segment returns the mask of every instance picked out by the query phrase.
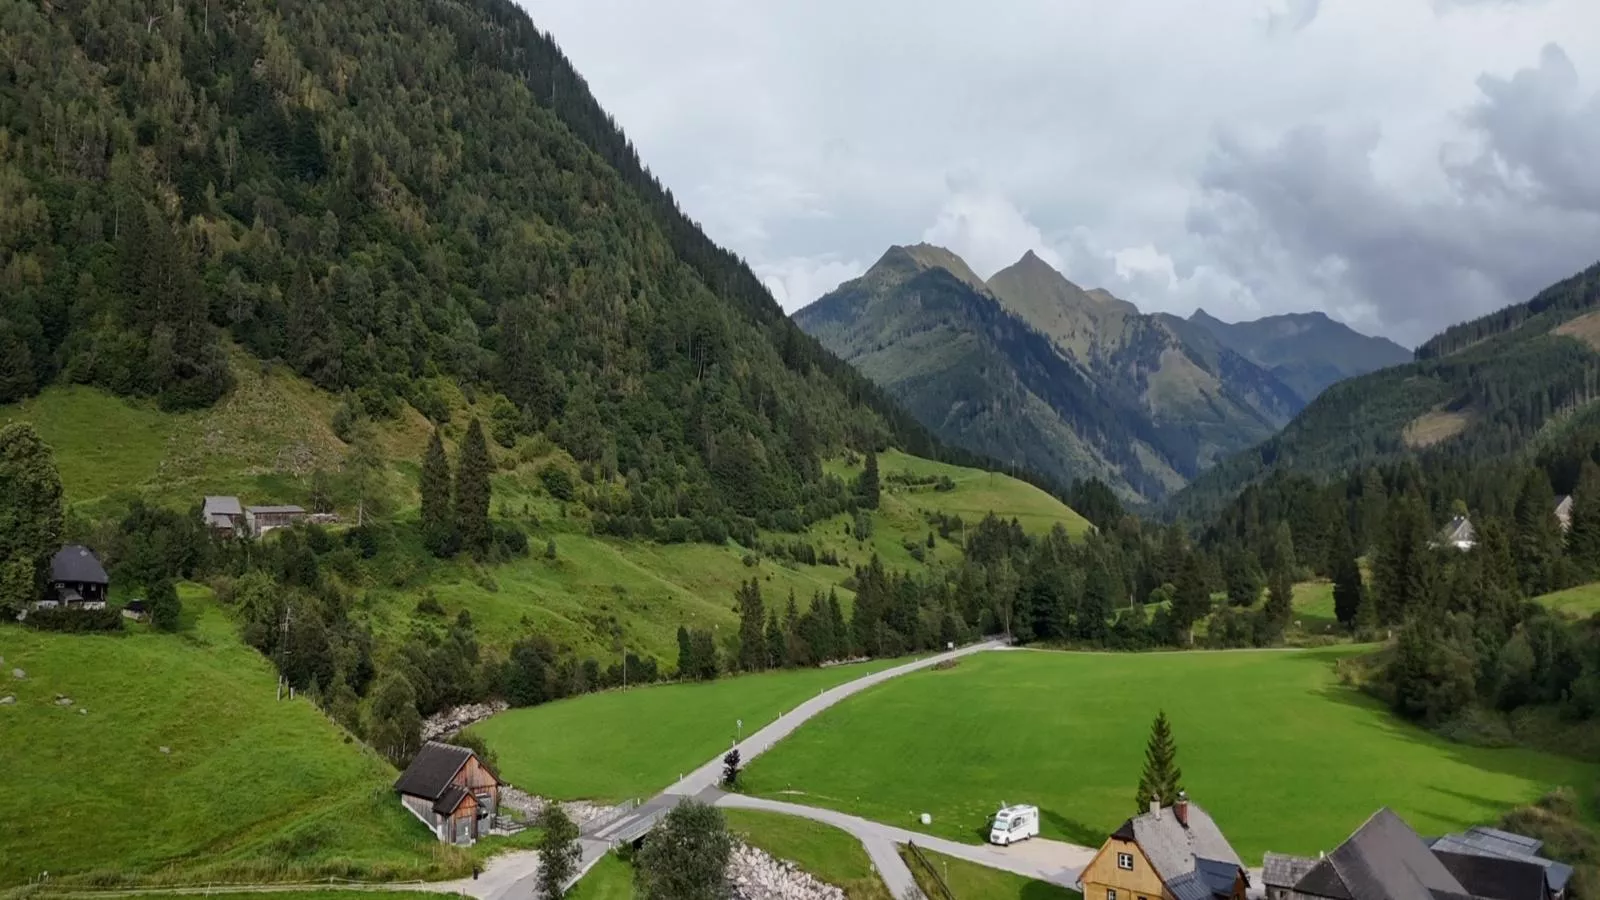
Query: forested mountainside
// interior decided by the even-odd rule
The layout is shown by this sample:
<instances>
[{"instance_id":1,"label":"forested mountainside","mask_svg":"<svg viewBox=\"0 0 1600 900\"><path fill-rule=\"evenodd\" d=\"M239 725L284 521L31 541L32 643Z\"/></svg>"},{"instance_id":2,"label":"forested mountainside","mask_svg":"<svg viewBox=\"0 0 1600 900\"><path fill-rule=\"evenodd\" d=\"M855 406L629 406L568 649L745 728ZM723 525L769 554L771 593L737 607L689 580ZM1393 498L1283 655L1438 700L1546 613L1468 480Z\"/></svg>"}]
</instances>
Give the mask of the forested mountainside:
<instances>
[{"instance_id":1,"label":"forested mountainside","mask_svg":"<svg viewBox=\"0 0 1600 900\"><path fill-rule=\"evenodd\" d=\"M868 273L794 315L801 326L885 388L937 435L953 444L1032 467L1057 480L1101 478L1132 502L1159 500L1220 459L1267 439L1304 404L1295 390L1202 327L1170 315L1142 315L1136 307L1101 290L1083 291L1031 252L984 283L960 258L941 247L894 247Z\"/></svg>"},{"instance_id":2,"label":"forested mountainside","mask_svg":"<svg viewBox=\"0 0 1600 900\"><path fill-rule=\"evenodd\" d=\"M1532 301L1448 330L1419 348L1415 362L1344 381L1327 390L1277 436L1213 469L1173 499L1172 512L1198 521L1205 520L1246 486L1278 472L1324 479L1365 466L1419 454L1426 469L1458 464L1481 466L1543 449L1586 427L1597 413L1592 404L1600 395L1600 265L1549 288Z\"/></svg>"},{"instance_id":3,"label":"forested mountainside","mask_svg":"<svg viewBox=\"0 0 1600 900\"><path fill-rule=\"evenodd\" d=\"M1046 338L1003 309L955 255L938 247L893 247L867 273L794 314L796 322L891 393L912 414L948 442L1061 479L1099 478L1134 496L1161 496L1167 485L1182 477L1175 470L1193 450L1173 452L1165 448L1182 446L1182 433L1166 434L1144 415L1130 415L1096 388L1089 375L1055 350Z\"/></svg>"},{"instance_id":4,"label":"forested mountainside","mask_svg":"<svg viewBox=\"0 0 1600 900\"><path fill-rule=\"evenodd\" d=\"M926 432L875 388L794 326L744 264L706 238L656 182L550 39L510 0L421 0L210 4L3 2L0 44L8 61L0 96L0 246L6 304L0 311L0 403L19 400L54 382L84 382L179 409L208 406L230 389L229 342L264 360L281 360L323 389L343 393L353 414L385 419L407 404L437 418L447 379L487 396L503 435L541 432L608 476L626 476L637 502L655 516L746 515L803 508L816 493L823 450L894 443L927 456L938 451Z\"/></svg>"},{"instance_id":5,"label":"forested mountainside","mask_svg":"<svg viewBox=\"0 0 1600 900\"><path fill-rule=\"evenodd\" d=\"M1207 330L1221 343L1270 372L1299 395L1303 404L1308 404L1330 386L1347 378L1409 362L1414 358L1412 352L1385 338L1363 335L1320 312L1275 315L1252 321L1227 324L1199 309L1187 321Z\"/></svg>"}]
</instances>

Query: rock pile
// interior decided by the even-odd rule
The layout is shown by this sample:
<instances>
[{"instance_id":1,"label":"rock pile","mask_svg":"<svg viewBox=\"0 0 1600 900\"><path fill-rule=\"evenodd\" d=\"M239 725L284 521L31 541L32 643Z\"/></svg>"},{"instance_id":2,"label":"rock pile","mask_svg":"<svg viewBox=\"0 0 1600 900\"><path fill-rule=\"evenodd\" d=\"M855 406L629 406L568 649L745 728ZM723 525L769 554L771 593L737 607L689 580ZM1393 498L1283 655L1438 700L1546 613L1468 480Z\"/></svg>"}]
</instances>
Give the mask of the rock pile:
<instances>
[{"instance_id":1,"label":"rock pile","mask_svg":"<svg viewBox=\"0 0 1600 900\"><path fill-rule=\"evenodd\" d=\"M736 900L846 900L846 894L842 889L822 882L788 862L779 860L759 849L738 843L729 861L728 876Z\"/></svg>"},{"instance_id":2,"label":"rock pile","mask_svg":"<svg viewBox=\"0 0 1600 900\"><path fill-rule=\"evenodd\" d=\"M11 705L15 703L16 699L14 695L8 695L4 697L0 697L0 705Z\"/></svg>"},{"instance_id":3,"label":"rock pile","mask_svg":"<svg viewBox=\"0 0 1600 900\"><path fill-rule=\"evenodd\" d=\"M503 785L501 789L500 804L502 811L530 822L538 816L549 802L547 799L532 795L510 785ZM583 801L562 802L561 806L582 831L586 824L607 815L613 811L616 807L603 806Z\"/></svg>"},{"instance_id":4,"label":"rock pile","mask_svg":"<svg viewBox=\"0 0 1600 900\"><path fill-rule=\"evenodd\" d=\"M476 722L483 720L508 708L507 704L502 701L495 701L490 703L462 705L430 716L422 722L421 733L423 740L435 740L452 735Z\"/></svg>"}]
</instances>

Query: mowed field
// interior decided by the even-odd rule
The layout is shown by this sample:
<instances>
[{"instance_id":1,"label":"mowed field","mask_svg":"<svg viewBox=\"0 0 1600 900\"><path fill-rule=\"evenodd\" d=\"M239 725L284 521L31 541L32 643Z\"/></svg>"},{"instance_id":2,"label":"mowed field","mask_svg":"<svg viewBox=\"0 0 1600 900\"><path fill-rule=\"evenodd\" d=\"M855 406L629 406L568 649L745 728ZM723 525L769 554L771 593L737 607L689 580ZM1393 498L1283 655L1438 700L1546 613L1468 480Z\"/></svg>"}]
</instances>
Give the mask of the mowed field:
<instances>
[{"instance_id":1,"label":"mowed field","mask_svg":"<svg viewBox=\"0 0 1600 900\"><path fill-rule=\"evenodd\" d=\"M1577 618L1586 618L1600 611L1600 582L1580 586L1538 597L1536 601L1554 611Z\"/></svg>"},{"instance_id":2,"label":"mowed field","mask_svg":"<svg viewBox=\"0 0 1600 900\"><path fill-rule=\"evenodd\" d=\"M1522 749L1481 749L1448 743L1401 721L1375 701L1336 682L1332 663L1354 647L1302 651L1165 653L1129 655L1011 651L970 656L952 670L916 672L871 690L821 714L748 768L744 785L752 793L842 810L910 828L920 812L933 815L932 833L976 843L987 816L1003 802L1038 804L1045 836L1094 847L1131 812L1150 721L1163 708L1172 720L1184 783L1194 801L1211 811L1248 863L1257 864L1265 850L1310 854L1333 847L1380 806L1389 805L1425 835L1492 821L1503 811L1560 784L1586 791L1600 769L1574 760Z\"/></svg>"},{"instance_id":3,"label":"mowed field","mask_svg":"<svg viewBox=\"0 0 1600 900\"><path fill-rule=\"evenodd\" d=\"M651 795L726 751L734 742L740 719L746 736L823 690L904 661L881 660L868 663L741 676L705 683L663 685L586 695L533 707L504 712L472 727L497 754L502 777L524 790L553 798L615 801Z\"/></svg>"},{"instance_id":4,"label":"mowed field","mask_svg":"<svg viewBox=\"0 0 1600 900\"><path fill-rule=\"evenodd\" d=\"M204 870L248 876L239 880L273 880L324 873L445 877L460 874L471 862L467 852L441 847L392 800L393 769L302 699L277 701L271 664L236 639L234 628L202 588L184 586L186 628L177 635L156 634L137 624L121 635L48 634L0 624L0 695L16 698L0 708L0 758L8 760L0 816L16 826L0 828L0 885L20 883L49 870L55 878L91 871L142 875L159 871L177 880L193 880Z\"/></svg>"}]
</instances>

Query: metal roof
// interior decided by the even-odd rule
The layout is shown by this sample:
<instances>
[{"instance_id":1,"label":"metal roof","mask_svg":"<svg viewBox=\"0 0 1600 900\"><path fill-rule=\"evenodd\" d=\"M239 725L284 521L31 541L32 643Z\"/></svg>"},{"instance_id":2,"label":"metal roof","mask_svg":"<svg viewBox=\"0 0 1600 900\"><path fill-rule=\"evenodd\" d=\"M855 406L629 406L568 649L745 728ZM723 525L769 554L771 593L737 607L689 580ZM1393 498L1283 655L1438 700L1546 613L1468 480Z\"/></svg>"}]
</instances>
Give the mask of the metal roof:
<instances>
[{"instance_id":1,"label":"metal roof","mask_svg":"<svg viewBox=\"0 0 1600 900\"><path fill-rule=\"evenodd\" d=\"M1123 828L1130 827L1135 840L1158 874L1176 895L1178 888L1173 885L1184 876L1193 874L1208 897L1212 893L1206 877L1219 878L1217 874L1230 866L1236 875L1243 868L1240 859L1211 817L1199 805L1189 802L1187 806L1187 825L1180 822L1172 807L1134 817ZM1207 861L1213 865L1201 868Z\"/></svg>"},{"instance_id":2,"label":"metal roof","mask_svg":"<svg viewBox=\"0 0 1600 900\"><path fill-rule=\"evenodd\" d=\"M1382 808L1311 871L1295 888L1297 892L1355 900L1438 900L1449 897L1466 897L1471 895L1415 832L1389 808Z\"/></svg>"},{"instance_id":3,"label":"metal roof","mask_svg":"<svg viewBox=\"0 0 1600 900\"><path fill-rule=\"evenodd\" d=\"M430 741L425 743L396 782L393 788L398 792L437 801L448 791L455 776L473 755L471 749Z\"/></svg>"},{"instance_id":4,"label":"metal roof","mask_svg":"<svg viewBox=\"0 0 1600 900\"><path fill-rule=\"evenodd\" d=\"M303 514L306 512L304 508L296 505L280 505L276 506L252 506L247 508L247 512L254 515L267 514Z\"/></svg>"},{"instance_id":5,"label":"metal roof","mask_svg":"<svg viewBox=\"0 0 1600 900\"><path fill-rule=\"evenodd\" d=\"M243 510L239 498L231 496L205 496L202 514L207 517L219 515L224 516L236 516L243 515Z\"/></svg>"}]
</instances>

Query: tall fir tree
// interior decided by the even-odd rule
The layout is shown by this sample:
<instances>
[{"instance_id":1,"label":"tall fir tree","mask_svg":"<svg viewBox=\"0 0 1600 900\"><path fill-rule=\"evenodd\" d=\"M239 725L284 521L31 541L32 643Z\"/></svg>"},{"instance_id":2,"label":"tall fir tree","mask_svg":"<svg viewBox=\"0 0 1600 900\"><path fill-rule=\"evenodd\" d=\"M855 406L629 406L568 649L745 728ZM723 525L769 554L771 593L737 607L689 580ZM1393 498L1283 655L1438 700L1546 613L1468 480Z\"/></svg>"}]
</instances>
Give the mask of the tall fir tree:
<instances>
[{"instance_id":1,"label":"tall fir tree","mask_svg":"<svg viewBox=\"0 0 1600 900\"><path fill-rule=\"evenodd\" d=\"M1587 458L1583 463L1572 501L1570 525L1567 535L1567 554L1583 576L1590 579L1600 578L1600 467Z\"/></svg>"},{"instance_id":2,"label":"tall fir tree","mask_svg":"<svg viewBox=\"0 0 1600 900\"><path fill-rule=\"evenodd\" d=\"M1376 610L1381 625L1392 625L1399 623L1430 600L1434 560L1429 546L1430 542L1427 513L1419 497L1406 496L1390 501L1387 528L1379 543L1373 573L1373 591Z\"/></svg>"},{"instance_id":3,"label":"tall fir tree","mask_svg":"<svg viewBox=\"0 0 1600 900\"><path fill-rule=\"evenodd\" d=\"M740 616L738 665L742 671L753 672L767 668L768 656L768 646L765 629L766 617L758 579L752 578L747 582L741 583L735 592L736 609Z\"/></svg>"},{"instance_id":4,"label":"tall fir tree","mask_svg":"<svg viewBox=\"0 0 1600 900\"><path fill-rule=\"evenodd\" d=\"M1562 546L1562 536L1555 512L1555 496L1548 477L1542 469L1535 468L1528 471L1517 500L1515 511L1515 531L1512 548L1521 587L1526 596L1536 596L1555 589Z\"/></svg>"},{"instance_id":5,"label":"tall fir tree","mask_svg":"<svg viewBox=\"0 0 1600 900\"><path fill-rule=\"evenodd\" d=\"M1269 576L1268 599L1263 609L1263 627L1258 635L1260 644L1274 643L1282 637L1287 630L1292 618L1293 579L1289 569L1281 566Z\"/></svg>"},{"instance_id":6,"label":"tall fir tree","mask_svg":"<svg viewBox=\"0 0 1600 900\"><path fill-rule=\"evenodd\" d=\"M869 449L866 454L864 469L857 483L857 492L863 506L872 509L878 508L881 498L881 489L878 458L875 450Z\"/></svg>"},{"instance_id":7,"label":"tall fir tree","mask_svg":"<svg viewBox=\"0 0 1600 900\"><path fill-rule=\"evenodd\" d=\"M1191 640L1193 625L1210 613L1212 604L1210 591L1205 574L1204 563L1199 553L1192 551L1186 554L1180 571L1171 609L1172 625L1181 641L1187 643Z\"/></svg>"},{"instance_id":8,"label":"tall fir tree","mask_svg":"<svg viewBox=\"0 0 1600 900\"><path fill-rule=\"evenodd\" d=\"M1333 582L1333 594L1335 615L1340 624L1353 629L1365 592L1359 563L1348 527L1341 527L1336 530L1329 563Z\"/></svg>"},{"instance_id":9,"label":"tall fir tree","mask_svg":"<svg viewBox=\"0 0 1600 900\"><path fill-rule=\"evenodd\" d=\"M453 555L458 548L459 543L455 520L455 511L452 501L452 477L449 464L439 432L435 430L431 436L423 459L420 484L422 529L425 547L436 557L444 558Z\"/></svg>"},{"instance_id":10,"label":"tall fir tree","mask_svg":"<svg viewBox=\"0 0 1600 900\"><path fill-rule=\"evenodd\" d=\"M488 552L492 536L489 519L492 465L484 433L479 421L475 417L469 425L460 450L456 476L455 500L456 504L456 524L463 548L480 557Z\"/></svg>"},{"instance_id":11,"label":"tall fir tree","mask_svg":"<svg viewBox=\"0 0 1600 900\"><path fill-rule=\"evenodd\" d=\"M1158 800L1163 805L1170 805L1182 789L1182 773L1176 762L1177 749L1170 725L1164 711L1160 711L1152 724L1145 754L1145 763L1136 795L1136 810L1141 813L1148 811L1152 800Z\"/></svg>"}]
</instances>

